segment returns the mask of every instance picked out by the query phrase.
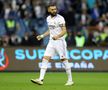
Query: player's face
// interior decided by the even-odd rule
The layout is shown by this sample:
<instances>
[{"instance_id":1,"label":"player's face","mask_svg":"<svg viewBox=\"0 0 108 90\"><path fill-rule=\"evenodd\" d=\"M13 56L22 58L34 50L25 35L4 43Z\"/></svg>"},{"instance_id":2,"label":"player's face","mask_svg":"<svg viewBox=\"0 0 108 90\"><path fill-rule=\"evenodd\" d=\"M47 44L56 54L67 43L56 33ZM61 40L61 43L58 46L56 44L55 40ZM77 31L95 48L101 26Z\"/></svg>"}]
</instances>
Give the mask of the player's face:
<instances>
[{"instance_id":1,"label":"player's face","mask_svg":"<svg viewBox=\"0 0 108 90\"><path fill-rule=\"evenodd\" d=\"M48 12L49 12L51 16L56 16L57 12L57 7L55 6L51 6L48 8Z\"/></svg>"}]
</instances>

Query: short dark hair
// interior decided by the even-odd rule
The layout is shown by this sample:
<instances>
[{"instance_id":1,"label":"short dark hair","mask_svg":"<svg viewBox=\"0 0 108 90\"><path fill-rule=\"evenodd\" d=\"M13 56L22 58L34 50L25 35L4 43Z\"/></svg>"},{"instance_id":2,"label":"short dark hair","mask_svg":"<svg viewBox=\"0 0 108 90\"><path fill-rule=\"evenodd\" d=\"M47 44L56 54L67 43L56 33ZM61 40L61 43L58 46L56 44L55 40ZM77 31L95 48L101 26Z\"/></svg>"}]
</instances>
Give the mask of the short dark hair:
<instances>
[{"instance_id":1,"label":"short dark hair","mask_svg":"<svg viewBox=\"0 0 108 90\"><path fill-rule=\"evenodd\" d=\"M52 6L56 6L56 4L55 3L51 3L46 7L48 8Z\"/></svg>"}]
</instances>

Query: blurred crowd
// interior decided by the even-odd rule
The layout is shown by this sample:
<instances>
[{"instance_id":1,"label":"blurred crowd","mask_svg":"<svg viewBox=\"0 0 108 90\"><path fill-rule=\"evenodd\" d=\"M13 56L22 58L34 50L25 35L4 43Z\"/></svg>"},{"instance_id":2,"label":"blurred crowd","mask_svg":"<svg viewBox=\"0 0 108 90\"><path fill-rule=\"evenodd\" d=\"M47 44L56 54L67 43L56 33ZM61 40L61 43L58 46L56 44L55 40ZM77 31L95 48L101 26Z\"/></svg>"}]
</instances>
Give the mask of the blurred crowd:
<instances>
[{"instance_id":1,"label":"blurred crowd","mask_svg":"<svg viewBox=\"0 0 108 90\"><path fill-rule=\"evenodd\" d=\"M65 36L68 46L75 46L79 47L88 46L107 46L108 44L108 0L0 0L0 46L16 46L20 45L29 46L46 46L48 42L49 37L46 37L42 40L41 41L37 41L36 36L43 33L48 30L47 24L46 21L46 17L48 16L47 7L49 4L50 3L54 3L57 5L58 9L58 13L62 15L65 19L66 21L67 31L68 31L66 35Z\"/></svg>"}]
</instances>

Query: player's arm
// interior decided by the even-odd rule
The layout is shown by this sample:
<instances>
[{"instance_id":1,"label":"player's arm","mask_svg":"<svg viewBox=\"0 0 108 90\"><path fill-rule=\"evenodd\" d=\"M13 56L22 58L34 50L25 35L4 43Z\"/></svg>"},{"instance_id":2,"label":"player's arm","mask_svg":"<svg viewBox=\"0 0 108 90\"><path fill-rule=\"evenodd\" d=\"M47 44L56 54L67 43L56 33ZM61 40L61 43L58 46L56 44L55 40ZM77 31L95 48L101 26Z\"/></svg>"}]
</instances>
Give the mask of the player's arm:
<instances>
[{"instance_id":1,"label":"player's arm","mask_svg":"<svg viewBox=\"0 0 108 90\"><path fill-rule=\"evenodd\" d=\"M60 34L56 36L53 37L54 40L56 40L64 36L67 32L65 24L61 24L63 25L60 25L62 30Z\"/></svg>"},{"instance_id":2,"label":"player's arm","mask_svg":"<svg viewBox=\"0 0 108 90\"><path fill-rule=\"evenodd\" d=\"M40 40L45 37L49 35L49 30L47 31L43 34L41 35L39 35L36 37L39 41Z\"/></svg>"}]
</instances>

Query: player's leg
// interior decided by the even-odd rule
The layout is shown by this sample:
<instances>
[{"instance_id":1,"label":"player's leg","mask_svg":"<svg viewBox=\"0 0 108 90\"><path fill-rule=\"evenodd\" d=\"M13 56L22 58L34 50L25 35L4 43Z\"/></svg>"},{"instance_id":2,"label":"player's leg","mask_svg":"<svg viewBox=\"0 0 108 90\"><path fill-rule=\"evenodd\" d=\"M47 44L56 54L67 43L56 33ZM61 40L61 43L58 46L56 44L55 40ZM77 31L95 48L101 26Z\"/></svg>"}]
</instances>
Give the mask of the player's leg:
<instances>
[{"instance_id":1,"label":"player's leg","mask_svg":"<svg viewBox=\"0 0 108 90\"><path fill-rule=\"evenodd\" d=\"M43 84L43 80L47 69L48 63L51 58L51 56L53 56L55 52L55 49L51 47L48 45L47 47L43 58L41 67L40 71L40 75L38 79L32 79L31 81L37 84L42 85Z\"/></svg>"},{"instance_id":2,"label":"player's leg","mask_svg":"<svg viewBox=\"0 0 108 90\"><path fill-rule=\"evenodd\" d=\"M32 82L38 84L38 85L42 85L43 83L44 77L46 73L47 68L49 60L50 60L50 57L48 56L44 56L42 62L41 69L40 70L40 74L39 78L35 79L31 79Z\"/></svg>"},{"instance_id":3,"label":"player's leg","mask_svg":"<svg viewBox=\"0 0 108 90\"><path fill-rule=\"evenodd\" d=\"M57 43L60 44L56 46L56 49L60 57L60 58L62 61L65 67L66 72L68 77L67 83L64 85L72 85L73 83L72 79L71 68L69 63L67 59L67 50L66 46L67 46L65 41L61 40L61 41Z\"/></svg>"},{"instance_id":4,"label":"player's leg","mask_svg":"<svg viewBox=\"0 0 108 90\"><path fill-rule=\"evenodd\" d=\"M66 72L68 79L65 85L73 85L74 84L72 78L72 74L70 65L67 59L61 59L65 67Z\"/></svg>"},{"instance_id":5,"label":"player's leg","mask_svg":"<svg viewBox=\"0 0 108 90\"><path fill-rule=\"evenodd\" d=\"M44 56L42 62L41 68L40 71L40 75L38 79L31 79L32 82L38 84L38 85L42 85L43 84L44 76L45 76L48 64L49 61L51 57L49 56Z\"/></svg>"},{"instance_id":6,"label":"player's leg","mask_svg":"<svg viewBox=\"0 0 108 90\"><path fill-rule=\"evenodd\" d=\"M40 80L44 80L44 78L48 65L48 63L51 58L50 56L44 56L44 57L42 61L42 65L40 71L39 81Z\"/></svg>"}]
</instances>

